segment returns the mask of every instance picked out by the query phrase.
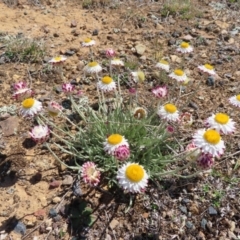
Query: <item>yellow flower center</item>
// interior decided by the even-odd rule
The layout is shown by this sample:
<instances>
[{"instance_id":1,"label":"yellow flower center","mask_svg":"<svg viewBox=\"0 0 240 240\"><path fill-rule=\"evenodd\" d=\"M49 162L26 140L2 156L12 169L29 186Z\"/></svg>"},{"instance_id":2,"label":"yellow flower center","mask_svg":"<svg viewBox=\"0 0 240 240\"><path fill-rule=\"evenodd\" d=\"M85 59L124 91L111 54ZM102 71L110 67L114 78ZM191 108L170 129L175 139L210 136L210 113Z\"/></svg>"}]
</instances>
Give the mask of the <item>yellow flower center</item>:
<instances>
[{"instance_id":1,"label":"yellow flower center","mask_svg":"<svg viewBox=\"0 0 240 240\"><path fill-rule=\"evenodd\" d=\"M213 70L214 67L213 66L209 64L205 64L204 67L209 70Z\"/></svg>"},{"instance_id":2,"label":"yellow flower center","mask_svg":"<svg viewBox=\"0 0 240 240\"><path fill-rule=\"evenodd\" d=\"M87 64L89 65L87 66L91 67L95 67L99 64L96 62L91 62Z\"/></svg>"},{"instance_id":3,"label":"yellow flower center","mask_svg":"<svg viewBox=\"0 0 240 240\"><path fill-rule=\"evenodd\" d=\"M109 136L107 140L109 144L114 145L116 145L122 142L123 138L121 135L117 134L113 134Z\"/></svg>"},{"instance_id":4,"label":"yellow flower center","mask_svg":"<svg viewBox=\"0 0 240 240\"><path fill-rule=\"evenodd\" d=\"M179 76L183 76L184 74L184 72L180 69L176 69L174 72L175 75Z\"/></svg>"},{"instance_id":5,"label":"yellow flower center","mask_svg":"<svg viewBox=\"0 0 240 240\"><path fill-rule=\"evenodd\" d=\"M188 48L190 46L189 43L185 42L182 42L180 46L182 47L180 48Z\"/></svg>"},{"instance_id":6,"label":"yellow flower center","mask_svg":"<svg viewBox=\"0 0 240 240\"><path fill-rule=\"evenodd\" d=\"M220 142L221 138L220 134L215 130L210 129L212 130L207 130L204 134L203 136L206 141L211 144L214 145L218 144Z\"/></svg>"},{"instance_id":7,"label":"yellow flower center","mask_svg":"<svg viewBox=\"0 0 240 240\"><path fill-rule=\"evenodd\" d=\"M32 98L27 98L29 99L25 99L22 103L23 108L31 108L34 104L35 100Z\"/></svg>"},{"instance_id":8,"label":"yellow flower center","mask_svg":"<svg viewBox=\"0 0 240 240\"><path fill-rule=\"evenodd\" d=\"M215 116L215 118L214 118L217 123L224 124L228 123L229 119L229 116L226 114L221 113L217 113Z\"/></svg>"},{"instance_id":9,"label":"yellow flower center","mask_svg":"<svg viewBox=\"0 0 240 240\"><path fill-rule=\"evenodd\" d=\"M177 107L175 105L171 104L166 104L164 107L165 110L169 113L175 113L177 111Z\"/></svg>"},{"instance_id":10,"label":"yellow flower center","mask_svg":"<svg viewBox=\"0 0 240 240\"><path fill-rule=\"evenodd\" d=\"M54 61L56 61L57 62L62 60L62 57L60 56L56 56L58 57L54 57Z\"/></svg>"},{"instance_id":11,"label":"yellow flower center","mask_svg":"<svg viewBox=\"0 0 240 240\"><path fill-rule=\"evenodd\" d=\"M102 78L102 83L107 84L109 84L114 81L113 80L111 77L107 76L106 76Z\"/></svg>"},{"instance_id":12,"label":"yellow flower center","mask_svg":"<svg viewBox=\"0 0 240 240\"><path fill-rule=\"evenodd\" d=\"M236 97L237 100L240 101L240 95L239 93Z\"/></svg>"},{"instance_id":13,"label":"yellow flower center","mask_svg":"<svg viewBox=\"0 0 240 240\"><path fill-rule=\"evenodd\" d=\"M146 117L146 113L145 109L141 108L137 108L139 109L136 109L134 113L134 117L138 119L141 119Z\"/></svg>"},{"instance_id":14,"label":"yellow flower center","mask_svg":"<svg viewBox=\"0 0 240 240\"><path fill-rule=\"evenodd\" d=\"M126 172L126 176L130 181L134 182L138 182L142 180L144 176L144 171L142 167L137 164L131 164L131 165L127 167Z\"/></svg>"},{"instance_id":15,"label":"yellow flower center","mask_svg":"<svg viewBox=\"0 0 240 240\"><path fill-rule=\"evenodd\" d=\"M162 59L163 60L160 60L161 65L162 64L168 65L170 64L166 61Z\"/></svg>"},{"instance_id":16,"label":"yellow flower center","mask_svg":"<svg viewBox=\"0 0 240 240\"><path fill-rule=\"evenodd\" d=\"M87 38L83 41L86 43L88 43L92 41L90 38Z\"/></svg>"},{"instance_id":17,"label":"yellow flower center","mask_svg":"<svg viewBox=\"0 0 240 240\"><path fill-rule=\"evenodd\" d=\"M138 71L137 73L139 81L142 82L145 80L145 76L143 72L142 71Z\"/></svg>"}]
</instances>

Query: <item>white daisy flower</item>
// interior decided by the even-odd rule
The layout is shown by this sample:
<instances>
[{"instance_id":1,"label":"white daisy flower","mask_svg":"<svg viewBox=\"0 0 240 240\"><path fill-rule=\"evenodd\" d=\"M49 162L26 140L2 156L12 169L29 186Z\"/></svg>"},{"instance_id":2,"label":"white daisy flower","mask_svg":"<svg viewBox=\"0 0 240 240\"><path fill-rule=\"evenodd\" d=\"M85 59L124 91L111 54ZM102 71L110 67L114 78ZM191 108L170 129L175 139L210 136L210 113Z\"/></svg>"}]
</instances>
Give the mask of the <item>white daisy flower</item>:
<instances>
[{"instance_id":1,"label":"white daisy flower","mask_svg":"<svg viewBox=\"0 0 240 240\"><path fill-rule=\"evenodd\" d=\"M32 117L42 110L42 103L39 101L35 99L31 98L29 98L25 99L22 103L22 108L20 110L20 114L24 117Z\"/></svg>"},{"instance_id":2,"label":"white daisy flower","mask_svg":"<svg viewBox=\"0 0 240 240\"><path fill-rule=\"evenodd\" d=\"M49 137L50 130L49 130L48 126L40 125L33 127L31 131L32 132L29 132L30 135L33 140L37 143L42 143L46 141Z\"/></svg>"},{"instance_id":3,"label":"white daisy flower","mask_svg":"<svg viewBox=\"0 0 240 240\"><path fill-rule=\"evenodd\" d=\"M213 66L209 64L205 64L205 65L198 66L198 69L203 72L206 73L208 73L210 75L216 75L216 73Z\"/></svg>"},{"instance_id":4,"label":"white daisy flower","mask_svg":"<svg viewBox=\"0 0 240 240\"><path fill-rule=\"evenodd\" d=\"M120 59L119 58L115 58L111 60L111 65L116 66L124 66L124 62Z\"/></svg>"},{"instance_id":5,"label":"white daisy flower","mask_svg":"<svg viewBox=\"0 0 240 240\"><path fill-rule=\"evenodd\" d=\"M130 163L130 162L125 164L118 170L117 175L117 177L119 185L126 191L132 193L139 193L144 192L146 187L147 187L148 181L149 176L148 175L143 167L137 163Z\"/></svg>"},{"instance_id":6,"label":"white daisy flower","mask_svg":"<svg viewBox=\"0 0 240 240\"><path fill-rule=\"evenodd\" d=\"M188 79L186 75L183 70L179 69L174 70L171 74L169 74L170 79L171 78L177 80L177 81L182 83L186 81Z\"/></svg>"},{"instance_id":7,"label":"white daisy flower","mask_svg":"<svg viewBox=\"0 0 240 240\"><path fill-rule=\"evenodd\" d=\"M168 92L167 87L165 86L158 86L152 89L152 93L153 93L155 97L160 98L162 98L166 96Z\"/></svg>"},{"instance_id":8,"label":"white daisy flower","mask_svg":"<svg viewBox=\"0 0 240 240\"><path fill-rule=\"evenodd\" d=\"M59 64L60 64L64 62L65 60L66 62L67 57L60 55L61 56L57 56L53 58L50 60L49 59L49 63L54 64L52 65Z\"/></svg>"},{"instance_id":9,"label":"white daisy flower","mask_svg":"<svg viewBox=\"0 0 240 240\"><path fill-rule=\"evenodd\" d=\"M82 46L85 47L90 47L94 45L95 45L96 42L93 40L89 38L85 38L87 39L84 39L83 43L82 41Z\"/></svg>"},{"instance_id":10,"label":"white daisy flower","mask_svg":"<svg viewBox=\"0 0 240 240\"><path fill-rule=\"evenodd\" d=\"M189 53L193 51L193 47L188 43L186 42L182 42L178 48L177 49L178 52L185 53Z\"/></svg>"},{"instance_id":11,"label":"white daisy flower","mask_svg":"<svg viewBox=\"0 0 240 240\"><path fill-rule=\"evenodd\" d=\"M83 181L91 186L97 186L99 184L100 180L100 172L97 167L95 163L91 162L85 162L82 166L81 172L81 176L83 179Z\"/></svg>"},{"instance_id":12,"label":"white daisy flower","mask_svg":"<svg viewBox=\"0 0 240 240\"><path fill-rule=\"evenodd\" d=\"M84 68L84 71L89 74L91 74L98 73L102 71L102 67L96 62L92 62L88 63Z\"/></svg>"},{"instance_id":13,"label":"white daisy flower","mask_svg":"<svg viewBox=\"0 0 240 240\"><path fill-rule=\"evenodd\" d=\"M102 78L101 81L98 82L97 85L100 90L104 92L108 92L112 91L116 89L116 84L111 77L107 76L106 76Z\"/></svg>"},{"instance_id":14,"label":"white daisy flower","mask_svg":"<svg viewBox=\"0 0 240 240\"><path fill-rule=\"evenodd\" d=\"M133 116L137 119L143 119L147 117L147 112L144 108L140 107L138 107L134 109L133 112Z\"/></svg>"},{"instance_id":15,"label":"white daisy flower","mask_svg":"<svg viewBox=\"0 0 240 240\"><path fill-rule=\"evenodd\" d=\"M225 135L233 133L235 130L235 123L227 114L221 113L217 113L217 114L210 116L212 117L207 118L206 123L207 126L220 132L220 133L227 134Z\"/></svg>"},{"instance_id":16,"label":"white daisy flower","mask_svg":"<svg viewBox=\"0 0 240 240\"><path fill-rule=\"evenodd\" d=\"M164 71L169 72L170 67L169 63L165 60L161 59L163 60L161 60L157 63L155 67L159 69L166 70Z\"/></svg>"},{"instance_id":17,"label":"white daisy flower","mask_svg":"<svg viewBox=\"0 0 240 240\"><path fill-rule=\"evenodd\" d=\"M29 88L27 87L27 83L25 82L19 82L15 84L14 85L14 89L15 91L13 95L13 98L17 100L18 101L22 101L27 98L29 98L33 96L33 91Z\"/></svg>"},{"instance_id":18,"label":"white daisy flower","mask_svg":"<svg viewBox=\"0 0 240 240\"><path fill-rule=\"evenodd\" d=\"M225 145L223 140L222 140L220 135L218 131L211 129L206 130L204 129L200 129L194 134L193 139L193 143L194 143L196 147L200 149L202 153L208 154L214 157L217 157L223 154L224 153Z\"/></svg>"},{"instance_id":19,"label":"white daisy flower","mask_svg":"<svg viewBox=\"0 0 240 240\"><path fill-rule=\"evenodd\" d=\"M135 83L142 82L145 80L145 76L144 72L140 71L135 71L137 72L131 72L130 75L131 73L131 78Z\"/></svg>"},{"instance_id":20,"label":"white daisy flower","mask_svg":"<svg viewBox=\"0 0 240 240\"><path fill-rule=\"evenodd\" d=\"M161 106L157 113L159 116L161 118L167 121L178 121L179 119L179 113L176 106L172 104L168 103L170 104L166 104L163 106Z\"/></svg>"},{"instance_id":21,"label":"white daisy flower","mask_svg":"<svg viewBox=\"0 0 240 240\"><path fill-rule=\"evenodd\" d=\"M125 136L123 136L119 134L113 134L109 136L104 143L104 149L108 154L113 155L114 155L115 150L119 147L122 146L126 145L125 146L129 147L129 145L127 141L124 137Z\"/></svg>"},{"instance_id":22,"label":"white daisy flower","mask_svg":"<svg viewBox=\"0 0 240 240\"><path fill-rule=\"evenodd\" d=\"M229 102L233 105L240 108L240 94L237 95L229 98Z\"/></svg>"}]
</instances>

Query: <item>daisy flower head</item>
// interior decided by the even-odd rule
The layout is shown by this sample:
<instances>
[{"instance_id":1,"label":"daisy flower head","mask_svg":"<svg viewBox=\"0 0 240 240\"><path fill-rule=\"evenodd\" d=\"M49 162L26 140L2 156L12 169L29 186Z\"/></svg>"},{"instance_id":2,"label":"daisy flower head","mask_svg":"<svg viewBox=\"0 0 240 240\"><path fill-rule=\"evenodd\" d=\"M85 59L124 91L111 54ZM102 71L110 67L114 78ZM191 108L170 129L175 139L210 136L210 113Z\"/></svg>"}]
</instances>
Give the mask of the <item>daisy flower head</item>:
<instances>
[{"instance_id":1,"label":"daisy flower head","mask_svg":"<svg viewBox=\"0 0 240 240\"><path fill-rule=\"evenodd\" d=\"M223 113L216 113L218 114L213 114L211 117L207 118L206 123L207 126L220 132L221 133L226 135L229 134L233 133L235 130L235 123L227 114Z\"/></svg>"},{"instance_id":2,"label":"daisy flower head","mask_svg":"<svg viewBox=\"0 0 240 240\"><path fill-rule=\"evenodd\" d=\"M206 64L198 66L198 69L201 71L210 75L216 75L216 73L213 66L209 64Z\"/></svg>"},{"instance_id":3,"label":"daisy flower head","mask_svg":"<svg viewBox=\"0 0 240 240\"><path fill-rule=\"evenodd\" d=\"M131 95L135 95L137 90L134 88L129 88L129 92Z\"/></svg>"},{"instance_id":4,"label":"daisy flower head","mask_svg":"<svg viewBox=\"0 0 240 240\"><path fill-rule=\"evenodd\" d=\"M173 79L178 81L179 82L183 83L184 82L188 79L186 75L183 70L179 69L175 69L174 72L173 71L170 75L169 73L169 77Z\"/></svg>"},{"instance_id":5,"label":"daisy flower head","mask_svg":"<svg viewBox=\"0 0 240 240\"><path fill-rule=\"evenodd\" d=\"M122 161L123 161L127 160L130 156L130 150L128 146L124 145L117 147L114 152L114 156L117 160Z\"/></svg>"},{"instance_id":6,"label":"daisy flower head","mask_svg":"<svg viewBox=\"0 0 240 240\"><path fill-rule=\"evenodd\" d=\"M233 105L240 108L240 94L237 95L229 98L229 102Z\"/></svg>"},{"instance_id":7,"label":"daisy flower head","mask_svg":"<svg viewBox=\"0 0 240 240\"><path fill-rule=\"evenodd\" d=\"M196 147L194 143L192 142L190 143L186 146L185 152L186 150L186 159L190 161L195 160L196 160L196 159L201 153L200 149Z\"/></svg>"},{"instance_id":8,"label":"daisy flower head","mask_svg":"<svg viewBox=\"0 0 240 240\"><path fill-rule=\"evenodd\" d=\"M138 107L133 110L133 114L134 118L139 119L143 119L147 117L147 112L144 108L140 107Z\"/></svg>"},{"instance_id":9,"label":"daisy flower head","mask_svg":"<svg viewBox=\"0 0 240 240\"><path fill-rule=\"evenodd\" d=\"M136 83L141 82L139 83L144 82L145 78L145 76L144 72L140 71L135 71L137 72L131 72L131 81L132 79L134 83Z\"/></svg>"},{"instance_id":10,"label":"daisy flower head","mask_svg":"<svg viewBox=\"0 0 240 240\"><path fill-rule=\"evenodd\" d=\"M113 134L109 136L104 143L104 150L109 154L114 156L114 153L117 148L121 146L124 146L129 147L129 145L127 141L124 137L125 136L123 136L119 134Z\"/></svg>"},{"instance_id":11,"label":"daisy flower head","mask_svg":"<svg viewBox=\"0 0 240 240\"><path fill-rule=\"evenodd\" d=\"M172 121L174 122L179 120L179 113L177 107L173 104L169 103L162 106L161 106L157 113L159 116L161 118L167 121Z\"/></svg>"},{"instance_id":12,"label":"daisy flower head","mask_svg":"<svg viewBox=\"0 0 240 240\"><path fill-rule=\"evenodd\" d=\"M49 137L50 131L48 126L42 125L37 125L39 126L34 126L30 132L29 133L32 139L37 143L42 143L46 141Z\"/></svg>"},{"instance_id":13,"label":"daisy flower head","mask_svg":"<svg viewBox=\"0 0 240 240\"><path fill-rule=\"evenodd\" d=\"M42 108L42 103L39 101L33 98L28 98L23 101L22 102L22 106L20 110L20 114L24 117L32 117L41 111L43 107Z\"/></svg>"},{"instance_id":14,"label":"daisy flower head","mask_svg":"<svg viewBox=\"0 0 240 240\"><path fill-rule=\"evenodd\" d=\"M14 87L13 85L15 91L13 95L13 98L17 100L18 101L23 101L25 99L33 96L33 91L29 88L27 87L27 83L25 82L20 82L15 84L14 83Z\"/></svg>"},{"instance_id":15,"label":"daisy flower head","mask_svg":"<svg viewBox=\"0 0 240 240\"><path fill-rule=\"evenodd\" d=\"M174 131L174 127L170 125L169 124L166 128L167 133L172 134Z\"/></svg>"},{"instance_id":16,"label":"daisy flower head","mask_svg":"<svg viewBox=\"0 0 240 240\"><path fill-rule=\"evenodd\" d=\"M162 86L160 86L158 86L152 89L152 93L153 93L155 97L160 98L162 98L166 96L168 92L167 87L165 86L160 87Z\"/></svg>"},{"instance_id":17,"label":"daisy flower head","mask_svg":"<svg viewBox=\"0 0 240 240\"><path fill-rule=\"evenodd\" d=\"M164 70L167 72L169 72L170 66L168 62L166 60L162 59L154 66L159 69Z\"/></svg>"},{"instance_id":18,"label":"daisy flower head","mask_svg":"<svg viewBox=\"0 0 240 240\"><path fill-rule=\"evenodd\" d=\"M96 42L90 38L85 38L83 42L82 41L82 46L85 47L91 47L91 46L95 45Z\"/></svg>"},{"instance_id":19,"label":"daisy flower head","mask_svg":"<svg viewBox=\"0 0 240 240\"><path fill-rule=\"evenodd\" d=\"M75 88L75 86L70 83L64 83L62 86L62 90L65 94L69 94L73 93L73 92Z\"/></svg>"},{"instance_id":20,"label":"daisy flower head","mask_svg":"<svg viewBox=\"0 0 240 240\"><path fill-rule=\"evenodd\" d=\"M54 101L50 101L52 102L49 102L47 109L47 110L49 114L49 115L53 117L58 116L59 113L62 112L63 107L61 105Z\"/></svg>"},{"instance_id":21,"label":"daisy flower head","mask_svg":"<svg viewBox=\"0 0 240 240\"><path fill-rule=\"evenodd\" d=\"M184 112L186 113L182 113L179 118L180 122L180 124L184 127L188 127L192 125L193 121L192 114L188 112Z\"/></svg>"},{"instance_id":22,"label":"daisy flower head","mask_svg":"<svg viewBox=\"0 0 240 240\"><path fill-rule=\"evenodd\" d=\"M55 65L57 65L63 63L65 60L66 62L67 57L60 55L61 56L57 56L49 60L49 63Z\"/></svg>"},{"instance_id":23,"label":"daisy flower head","mask_svg":"<svg viewBox=\"0 0 240 240\"><path fill-rule=\"evenodd\" d=\"M212 156L213 157L217 157L223 154L225 149L225 145L218 131L217 131L213 129L209 129L205 130L206 129L199 129L193 136L193 143L194 143L196 147L200 149L202 153L208 154Z\"/></svg>"},{"instance_id":24,"label":"daisy flower head","mask_svg":"<svg viewBox=\"0 0 240 240\"><path fill-rule=\"evenodd\" d=\"M84 67L84 71L89 74L96 74L102 71L102 67L96 62L94 61L89 63Z\"/></svg>"},{"instance_id":25,"label":"daisy flower head","mask_svg":"<svg viewBox=\"0 0 240 240\"><path fill-rule=\"evenodd\" d=\"M100 90L104 92L108 92L112 91L116 89L116 84L111 77L107 76L105 76L101 79L102 80L98 82L97 85Z\"/></svg>"},{"instance_id":26,"label":"daisy flower head","mask_svg":"<svg viewBox=\"0 0 240 240\"><path fill-rule=\"evenodd\" d=\"M117 175L117 179L120 186L126 191L132 193L139 193L144 192L146 187L147 187L148 181L149 176L148 175L143 167L137 163L131 163L129 162L125 164L118 170Z\"/></svg>"},{"instance_id":27,"label":"daisy flower head","mask_svg":"<svg viewBox=\"0 0 240 240\"><path fill-rule=\"evenodd\" d=\"M199 155L196 161L197 166L202 169L205 170L210 169L214 164L214 158L210 155L206 154L202 154L200 155Z\"/></svg>"},{"instance_id":28,"label":"daisy flower head","mask_svg":"<svg viewBox=\"0 0 240 240\"><path fill-rule=\"evenodd\" d=\"M183 41L177 49L178 52L185 53L189 53L193 51L193 47L187 42L185 42Z\"/></svg>"},{"instance_id":29,"label":"daisy flower head","mask_svg":"<svg viewBox=\"0 0 240 240\"><path fill-rule=\"evenodd\" d=\"M116 53L115 52L113 49L107 49L105 53L106 53L106 57L110 58L114 57Z\"/></svg>"},{"instance_id":30,"label":"daisy flower head","mask_svg":"<svg viewBox=\"0 0 240 240\"><path fill-rule=\"evenodd\" d=\"M86 184L89 184L91 186L97 186L99 184L100 180L100 170L98 170L96 164L92 162L87 162L83 164L81 170L81 176Z\"/></svg>"},{"instance_id":31,"label":"daisy flower head","mask_svg":"<svg viewBox=\"0 0 240 240\"><path fill-rule=\"evenodd\" d=\"M116 66L124 66L124 62L120 59L119 58L115 58L111 60L111 65Z\"/></svg>"}]
</instances>

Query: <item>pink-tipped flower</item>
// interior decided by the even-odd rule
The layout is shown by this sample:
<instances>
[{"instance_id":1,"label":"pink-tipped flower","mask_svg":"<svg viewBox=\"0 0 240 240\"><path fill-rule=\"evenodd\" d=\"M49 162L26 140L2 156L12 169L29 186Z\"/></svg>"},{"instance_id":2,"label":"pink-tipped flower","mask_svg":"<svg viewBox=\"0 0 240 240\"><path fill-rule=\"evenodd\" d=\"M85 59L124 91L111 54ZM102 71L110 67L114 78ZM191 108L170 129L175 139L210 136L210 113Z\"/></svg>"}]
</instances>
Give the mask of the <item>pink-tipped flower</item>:
<instances>
[{"instance_id":1,"label":"pink-tipped flower","mask_svg":"<svg viewBox=\"0 0 240 240\"><path fill-rule=\"evenodd\" d=\"M82 177L84 182L92 186L97 186L99 184L100 180L100 172L97 168L96 164L92 162L87 162L82 165L81 173L81 177Z\"/></svg>"},{"instance_id":2,"label":"pink-tipped flower","mask_svg":"<svg viewBox=\"0 0 240 240\"><path fill-rule=\"evenodd\" d=\"M27 83L25 82L20 82L15 84L14 83L14 87L13 85L15 91L13 95L13 98L17 100L18 101L23 101L23 100L33 96L33 91L29 88L27 87Z\"/></svg>"},{"instance_id":3,"label":"pink-tipped flower","mask_svg":"<svg viewBox=\"0 0 240 240\"><path fill-rule=\"evenodd\" d=\"M70 83L65 83L62 85L62 89L65 94L72 94L75 88L75 86Z\"/></svg>"},{"instance_id":4,"label":"pink-tipped flower","mask_svg":"<svg viewBox=\"0 0 240 240\"><path fill-rule=\"evenodd\" d=\"M49 130L48 126L40 125L33 127L31 131L32 132L29 132L30 135L33 140L37 143L42 143L46 141L49 137L50 130Z\"/></svg>"},{"instance_id":5,"label":"pink-tipped flower","mask_svg":"<svg viewBox=\"0 0 240 240\"><path fill-rule=\"evenodd\" d=\"M14 84L13 86L14 90L19 90L25 88L27 88L27 83L23 81L21 81L19 82Z\"/></svg>"},{"instance_id":6,"label":"pink-tipped flower","mask_svg":"<svg viewBox=\"0 0 240 240\"><path fill-rule=\"evenodd\" d=\"M188 127L192 125L193 121L192 114L188 112L186 112L181 114L180 113L179 121L180 119L180 124L184 127Z\"/></svg>"},{"instance_id":7,"label":"pink-tipped flower","mask_svg":"<svg viewBox=\"0 0 240 240\"><path fill-rule=\"evenodd\" d=\"M131 88L130 87L129 92L131 95L135 95L136 93L136 89L135 88Z\"/></svg>"},{"instance_id":8,"label":"pink-tipped flower","mask_svg":"<svg viewBox=\"0 0 240 240\"><path fill-rule=\"evenodd\" d=\"M107 49L106 52L106 57L110 58L114 57L116 53L115 52L113 49Z\"/></svg>"},{"instance_id":9,"label":"pink-tipped flower","mask_svg":"<svg viewBox=\"0 0 240 240\"><path fill-rule=\"evenodd\" d=\"M167 132L171 134L174 132L174 128L170 125L169 124L166 128Z\"/></svg>"},{"instance_id":10,"label":"pink-tipped flower","mask_svg":"<svg viewBox=\"0 0 240 240\"><path fill-rule=\"evenodd\" d=\"M62 111L63 107L61 105L54 101L51 101L48 105L47 110L49 114L50 115L54 117L56 116Z\"/></svg>"},{"instance_id":11,"label":"pink-tipped flower","mask_svg":"<svg viewBox=\"0 0 240 240\"><path fill-rule=\"evenodd\" d=\"M196 159L199 155L201 152L199 148L198 149L192 141L191 143L190 143L187 145L185 150L187 155L186 154L186 159L190 161L192 160L196 160Z\"/></svg>"},{"instance_id":12,"label":"pink-tipped flower","mask_svg":"<svg viewBox=\"0 0 240 240\"><path fill-rule=\"evenodd\" d=\"M128 159L130 156L130 150L128 146L124 145L123 146L119 146L119 147L115 149L114 153L114 157L118 160L120 161L124 161Z\"/></svg>"},{"instance_id":13,"label":"pink-tipped flower","mask_svg":"<svg viewBox=\"0 0 240 240\"><path fill-rule=\"evenodd\" d=\"M210 169L214 164L214 158L210 155L206 154L202 154L197 158L196 162L197 166L202 169Z\"/></svg>"},{"instance_id":14,"label":"pink-tipped flower","mask_svg":"<svg viewBox=\"0 0 240 240\"><path fill-rule=\"evenodd\" d=\"M165 86L160 87L162 86L160 86L158 86L152 89L152 93L153 93L155 97L160 98L162 98L166 96L168 92L167 87Z\"/></svg>"}]
</instances>

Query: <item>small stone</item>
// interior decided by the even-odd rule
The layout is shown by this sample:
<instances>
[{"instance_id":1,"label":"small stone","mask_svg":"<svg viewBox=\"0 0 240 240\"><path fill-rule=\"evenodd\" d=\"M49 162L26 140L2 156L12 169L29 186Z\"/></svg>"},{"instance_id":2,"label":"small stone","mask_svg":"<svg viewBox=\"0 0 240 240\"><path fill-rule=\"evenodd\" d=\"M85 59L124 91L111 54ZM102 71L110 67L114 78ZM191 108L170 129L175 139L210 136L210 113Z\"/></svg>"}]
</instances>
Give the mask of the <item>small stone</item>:
<instances>
[{"instance_id":1,"label":"small stone","mask_svg":"<svg viewBox=\"0 0 240 240\"><path fill-rule=\"evenodd\" d=\"M142 44L139 44L135 46L135 47L137 54L142 55L143 55L143 54L145 51L146 50L146 46Z\"/></svg>"},{"instance_id":2,"label":"small stone","mask_svg":"<svg viewBox=\"0 0 240 240\"><path fill-rule=\"evenodd\" d=\"M25 224L19 221L18 221L14 228L14 230L15 232L20 234L23 235L26 233L26 228Z\"/></svg>"},{"instance_id":3,"label":"small stone","mask_svg":"<svg viewBox=\"0 0 240 240\"><path fill-rule=\"evenodd\" d=\"M58 215L56 210L53 208L52 207L49 211L49 216L52 217L52 218L57 216Z\"/></svg>"},{"instance_id":4,"label":"small stone","mask_svg":"<svg viewBox=\"0 0 240 240\"><path fill-rule=\"evenodd\" d=\"M121 32L124 33L128 33L130 31L126 28L123 28Z\"/></svg>"},{"instance_id":5,"label":"small stone","mask_svg":"<svg viewBox=\"0 0 240 240\"><path fill-rule=\"evenodd\" d=\"M67 50L65 53L66 56L73 56L75 53L75 51Z\"/></svg>"},{"instance_id":6,"label":"small stone","mask_svg":"<svg viewBox=\"0 0 240 240\"><path fill-rule=\"evenodd\" d=\"M206 81L206 84L209 86L214 86L214 81L215 83L214 78L213 76L209 76Z\"/></svg>"},{"instance_id":7,"label":"small stone","mask_svg":"<svg viewBox=\"0 0 240 240\"><path fill-rule=\"evenodd\" d=\"M37 218L37 219L42 220L46 214L46 211L44 209L41 209L37 210L34 214L34 216L38 217Z\"/></svg>"},{"instance_id":8,"label":"small stone","mask_svg":"<svg viewBox=\"0 0 240 240\"><path fill-rule=\"evenodd\" d=\"M57 203L61 202L61 198L59 197L54 197L52 200L53 203L57 204Z\"/></svg>"},{"instance_id":9,"label":"small stone","mask_svg":"<svg viewBox=\"0 0 240 240\"><path fill-rule=\"evenodd\" d=\"M62 183L62 185L72 185L73 181L73 177L69 175L66 175Z\"/></svg>"},{"instance_id":10,"label":"small stone","mask_svg":"<svg viewBox=\"0 0 240 240\"><path fill-rule=\"evenodd\" d=\"M115 219L113 219L110 223L109 225L111 229L114 229L119 223L120 222Z\"/></svg>"},{"instance_id":11,"label":"small stone","mask_svg":"<svg viewBox=\"0 0 240 240\"><path fill-rule=\"evenodd\" d=\"M53 221L55 222L58 222L62 220L62 217L60 215L56 215L58 216L53 217Z\"/></svg>"},{"instance_id":12,"label":"small stone","mask_svg":"<svg viewBox=\"0 0 240 240\"><path fill-rule=\"evenodd\" d=\"M72 20L70 26L72 28L73 28L77 27L77 23L76 20Z\"/></svg>"},{"instance_id":13,"label":"small stone","mask_svg":"<svg viewBox=\"0 0 240 240\"><path fill-rule=\"evenodd\" d=\"M61 182L59 181L53 180L55 181L52 181L49 185L50 190L51 189L56 188L60 186Z\"/></svg>"},{"instance_id":14,"label":"small stone","mask_svg":"<svg viewBox=\"0 0 240 240\"><path fill-rule=\"evenodd\" d=\"M98 29L94 29L92 33L92 36L97 36L99 33Z\"/></svg>"},{"instance_id":15,"label":"small stone","mask_svg":"<svg viewBox=\"0 0 240 240\"><path fill-rule=\"evenodd\" d=\"M170 57L172 62L181 63L182 59L181 61L181 58L176 55L171 55Z\"/></svg>"},{"instance_id":16,"label":"small stone","mask_svg":"<svg viewBox=\"0 0 240 240\"><path fill-rule=\"evenodd\" d=\"M190 229L194 228L194 226L192 222L188 221L186 223L186 227Z\"/></svg>"},{"instance_id":17,"label":"small stone","mask_svg":"<svg viewBox=\"0 0 240 240\"><path fill-rule=\"evenodd\" d=\"M7 119L0 122L0 127L2 128L2 132L5 137L7 137L13 135L17 133L18 125L19 125L18 121L19 121L18 117L14 116L8 118Z\"/></svg>"},{"instance_id":18,"label":"small stone","mask_svg":"<svg viewBox=\"0 0 240 240\"><path fill-rule=\"evenodd\" d=\"M34 227L36 224L37 220L36 216L32 215L28 215L30 216L26 216L23 221L24 221L24 225L25 223L27 227Z\"/></svg>"},{"instance_id":19,"label":"small stone","mask_svg":"<svg viewBox=\"0 0 240 240\"><path fill-rule=\"evenodd\" d=\"M183 212L185 214L189 213L188 212L186 207L185 206L181 206L179 207L182 213Z\"/></svg>"},{"instance_id":20,"label":"small stone","mask_svg":"<svg viewBox=\"0 0 240 240\"><path fill-rule=\"evenodd\" d=\"M205 230L206 230L207 221L204 217L201 221L201 228Z\"/></svg>"},{"instance_id":21,"label":"small stone","mask_svg":"<svg viewBox=\"0 0 240 240\"><path fill-rule=\"evenodd\" d=\"M208 210L210 216L211 215L217 215L217 213L216 209L211 206L210 206Z\"/></svg>"},{"instance_id":22,"label":"small stone","mask_svg":"<svg viewBox=\"0 0 240 240\"><path fill-rule=\"evenodd\" d=\"M177 41L173 38L172 38L168 40L168 46L171 46L175 44L176 42Z\"/></svg>"},{"instance_id":23,"label":"small stone","mask_svg":"<svg viewBox=\"0 0 240 240\"><path fill-rule=\"evenodd\" d=\"M198 109L198 108L197 104L191 101L190 102L188 106L196 110Z\"/></svg>"},{"instance_id":24,"label":"small stone","mask_svg":"<svg viewBox=\"0 0 240 240\"><path fill-rule=\"evenodd\" d=\"M53 33L54 38L55 37L59 37L60 36L59 33L55 33L57 32Z\"/></svg>"}]
</instances>

